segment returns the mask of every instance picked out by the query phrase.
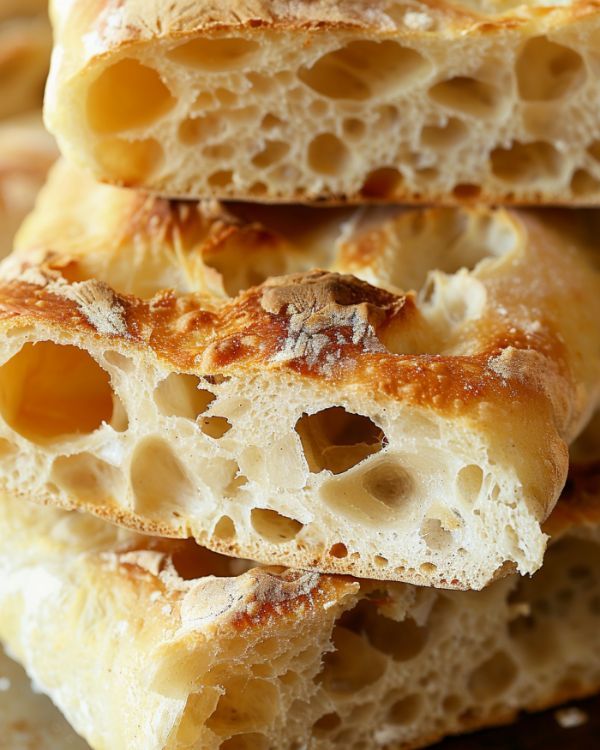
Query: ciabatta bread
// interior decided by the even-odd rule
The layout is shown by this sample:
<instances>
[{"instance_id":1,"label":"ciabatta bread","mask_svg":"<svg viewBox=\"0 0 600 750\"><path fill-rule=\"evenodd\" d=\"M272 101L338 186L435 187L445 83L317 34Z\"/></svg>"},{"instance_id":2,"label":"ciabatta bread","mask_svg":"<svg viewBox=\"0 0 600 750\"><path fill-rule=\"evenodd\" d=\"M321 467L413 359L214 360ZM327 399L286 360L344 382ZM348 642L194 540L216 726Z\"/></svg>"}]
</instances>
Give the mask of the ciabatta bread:
<instances>
[{"instance_id":1,"label":"ciabatta bread","mask_svg":"<svg viewBox=\"0 0 600 750\"><path fill-rule=\"evenodd\" d=\"M57 157L56 146L52 137L44 130L39 113L8 120L0 123L0 258L5 257L12 249L14 236L22 221L33 207L37 193L45 180L48 170Z\"/></svg>"},{"instance_id":2,"label":"ciabatta bread","mask_svg":"<svg viewBox=\"0 0 600 750\"><path fill-rule=\"evenodd\" d=\"M358 750L366 747L417 748L446 735L512 720L520 710L535 710L600 690L600 522L598 445L594 462L573 470L569 492L551 517L554 540L543 568L532 579L509 576L481 592L453 592L261 567L213 554L188 542L156 540L121 531L87 515L69 514L6 498L0 499L0 636L95 750L289 750L304 746L316 750Z\"/></svg>"},{"instance_id":3,"label":"ciabatta bread","mask_svg":"<svg viewBox=\"0 0 600 750\"><path fill-rule=\"evenodd\" d=\"M47 3L43 0L0 0L0 119L40 108L48 69L52 43L51 29L47 15Z\"/></svg>"},{"instance_id":4,"label":"ciabatta bread","mask_svg":"<svg viewBox=\"0 0 600 750\"><path fill-rule=\"evenodd\" d=\"M479 588L514 567L527 574L541 566L546 539L541 529L563 486L567 469L566 444L577 435L597 402L600 380L600 285L593 245L597 214L566 216L559 214L456 209L348 211L234 208L229 213L217 204L176 204L97 184L61 164L55 172L0 272L0 483L4 489L68 508L77 507L151 534L187 537L227 554L296 567L455 588Z\"/></svg>"},{"instance_id":5,"label":"ciabatta bread","mask_svg":"<svg viewBox=\"0 0 600 750\"><path fill-rule=\"evenodd\" d=\"M77 736L49 699L33 689L23 669L5 655L0 646L0 750L90 750L84 740Z\"/></svg>"},{"instance_id":6,"label":"ciabatta bread","mask_svg":"<svg viewBox=\"0 0 600 750\"><path fill-rule=\"evenodd\" d=\"M600 12L594 0L543 3L490 0L439 2L384 0L272 0L198 0L129 0L125 3L53 0L56 46L47 101L47 121L65 153L105 181L148 188L172 197L212 197L273 201L391 201L597 204L600 200L600 87L599 83Z\"/></svg>"}]
</instances>

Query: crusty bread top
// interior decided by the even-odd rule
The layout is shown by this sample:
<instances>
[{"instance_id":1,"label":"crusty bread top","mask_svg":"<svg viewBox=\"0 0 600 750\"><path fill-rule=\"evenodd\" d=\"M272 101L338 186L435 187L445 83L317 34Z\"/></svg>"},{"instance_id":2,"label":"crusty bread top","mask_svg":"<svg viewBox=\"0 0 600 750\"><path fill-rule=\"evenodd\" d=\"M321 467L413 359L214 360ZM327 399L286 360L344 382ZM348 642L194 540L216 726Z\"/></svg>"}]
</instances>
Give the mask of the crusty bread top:
<instances>
[{"instance_id":1,"label":"crusty bread top","mask_svg":"<svg viewBox=\"0 0 600 750\"><path fill-rule=\"evenodd\" d=\"M596 0L572 0L567 3L522 2L507 0L467 0L463 2L447 2L435 0L410 4L396 0L376 0L367 3L362 0L319 0L315 2L291 0L202 0L192 3L180 0L166 4L160 0L129 0L125 7L117 0L88 0L76 2L69 0L51 0L52 18L69 47L91 55L118 45L152 38L191 34L200 31L214 29L222 30L248 28L293 30L362 29L387 35L402 30L415 34L432 29L430 24L420 28L414 17L421 12L443 25L444 33L459 33L465 29L480 28L482 33L489 32L491 23L498 27L527 26L532 20L544 18L548 29L562 24L567 20L594 14L599 9ZM81 44L81 33L94 32L94 45ZM110 25L102 22L110 17Z\"/></svg>"},{"instance_id":2,"label":"crusty bread top","mask_svg":"<svg viewBox=\"0 0 600 750\"><path fill-rule=\"evenodd\" d=\"M57 165L35 211L20 231L15 251L2 271L5 317L13 307L54 325L76 324L88 330L122 337L128 342L145 341L181 370L192 370L200 363L209 375L255 368L285 369L324 383L355 385L452 414L475 407L482 398L501 400L540 393L550 397L559 430L570 443L590 415L598 386L598 338L595 321L600 264L594 237L598 213L520 212L483 209L381 209L350 211L223 205L214 202L176 203L99 184L63 162ZM458 327L426 326L421 314L440 272L456 282L467 309L445 312ZM481 290L469 284L468 268L474 269L485 289L482 308L476 303ZM80 286L81 294L59 291L64 281ZM500 270L494 260L507 256L513 261ZM582 307L570 305L572 299L588 300ZM565 298L563 280L573 289ZM569 380L574 402L567 394Z\"/></svg>"},{"instance_id":3,"label":"crusty bread top","mask_svg":"<svg viewBox=\"0 0 600 750\"><path fill-rule=\"evenodd\" d=\"M1 270L0 324L6 333L1 351L0 430L5 459L15 471L2 474L6 490L67 507L78 507L148 532L196 538L202 544L233 555L296 567L460 588L480 588L515 564L525 573L540 566L546 539L540 528L559 495L567 473L566 446L581 430L598 400L598 273L590 233L595 215L490 210L316 210L174 203L101 185L60 164ZM56 403L68 418L56 420L45 405Z\"/></svg>"}]
</instances>

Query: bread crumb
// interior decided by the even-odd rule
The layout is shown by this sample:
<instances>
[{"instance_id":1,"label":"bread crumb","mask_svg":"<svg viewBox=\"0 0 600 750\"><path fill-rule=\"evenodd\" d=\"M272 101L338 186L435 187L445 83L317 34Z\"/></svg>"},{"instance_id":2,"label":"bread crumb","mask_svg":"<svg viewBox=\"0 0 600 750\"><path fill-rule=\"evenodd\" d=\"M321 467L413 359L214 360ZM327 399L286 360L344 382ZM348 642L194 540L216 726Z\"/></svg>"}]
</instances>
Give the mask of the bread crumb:
<instances>
[{"instance_id":1,"label":"bread crumb","mask_svg":"<svg viewBox=\"0 0 600 750\"><path fill-rule=\"evenodd\" d=\"M555 712L555 718L560 727L564 729L576 728L586 723L589 719L588 715L582 710L576 707L566 707Z\"/></svg>"},{"instance_id":2,"label":"bread crumb","mask_svg":"<svg viewBox=\"0 0 600 750\"><path fill-rule=\"evenodd\" d=\"M10 689L11 685L10 679L6 677L0 677L0 692L6 692Z\"/></svg>"}]
</instances>

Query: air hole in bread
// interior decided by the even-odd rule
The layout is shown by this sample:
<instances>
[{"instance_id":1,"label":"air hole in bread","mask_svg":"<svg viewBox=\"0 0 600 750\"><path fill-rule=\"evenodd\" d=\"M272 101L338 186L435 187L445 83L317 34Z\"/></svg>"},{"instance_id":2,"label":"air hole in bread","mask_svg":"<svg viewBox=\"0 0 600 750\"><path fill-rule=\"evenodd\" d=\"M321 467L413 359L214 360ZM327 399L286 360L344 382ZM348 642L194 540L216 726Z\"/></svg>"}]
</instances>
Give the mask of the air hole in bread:
<instances>
[{"instance_id":1,"label":"air hole in bread","mask_svg":"<svg viewBox=\"0 0 600 750\"><path fill-rule=\"evenodd\" d=\"M257 643L255 649L257 654L262 658L271 660L281 655L282 649L282 642L280 638L272 636L274 637L268 637Z\"/></svg>"},{"instance_id":2,"label":"air hole in bread","mask_svg":"<svg viewBox=\"0 0 600 750\"><path fill-rule=\"evenodd\" d=\"M230 480L224 488L223 493L224 497L230 498L235 497L239 489L245 486L248 482L248 478L242 474L239 464L235 461L225 459L229 467L231 478Z\"/></svg>"},{"instance_id":3,"label":"air hole in bread","mask_svg":"<svg viewBox=\"0 0 600 750\"><path fill-rule=\"evenodd\" d=\"M305 89L299 86L294 86L296 87L289 88L286 93L287 99L291 102L295 109L301 109L305 110L309 107L310 97Z\"/></svg>"},{"instance_id":4,"label":"air hole in bread","mask_svg":"<svg viewBox=\"0 0 600 750\"><path fill-rule=\"evenodd\" d=\"M315 474L325 470L337 475L345 472L369 456L380 451L386 441L383 431L368 417L346 411L343 407L331 407L314 414L304 414L298 421L295 428L299 436L310 471Z\"/></svg>"},{"instance_id":5,"label":"air hole in bread","mask_svg":"<svg viewBox=\"0 0 600 750\"><path fill-rule=\"evenodd\" d=\"M157 71L144 65L134 59L125 58L104 70L90 86L87 97L87 116L89 127L97 133L106 134L119 132L150 125L168 112L175 105L175 100Z\"/></svg>"},{"instance_id":6,"label":"air hole in bread","mask_svg":"<svg viewBox=\"0 0 600 750\"><path fill-rule=\"evenodd\" d=\"M238 99L237 95L233 92L229 90L222 87L216 88L214 93L219 103L225 107L232 107L237 103Z\"/></svg>"},{"instance_id":7,"label":"air hole in bread","mask_svg":"<svg viewBox=\"0 0 600 750\"><path fill-rule=\"evenodd\" d=\"M85 452L79 454L58 457L54 462L52 468L51 479L55 485L68 495L77 498L86 503L112 505L115 497L119 498L122 474L120 470L89 453Z\"/></svg>"},{"instance_id":8,"label":"air hole in bread","mask_svg":"<svg viewBox=\"0 0 600 750\"><path fill-rule=\"evenodd\" d=\"M362 486L372 497L390 508L395 508L404 500L410 497L414 490L414 481L409 473L394 460L383 460L363 473L361 479Z\"/></svg>"},{"instance_id":9,"label":"air hole in bread","mask_svg":"<svg viewBox=\"0 0 600 750\"><path fill-rule=\"evenodd\" d=\"M303 524L298 521L280 514L274 510L254 508L251 512L251 522L254 529L262 538L271 543L278 544L288 542L295 538L303 528Z\"/></svg>"},{"instance_id":10,"label":"air hole in bread","mask_svg":"<svg viewBox=\"0 0 600 750\"><path fill-rule=\"evenodd\" d=\"M403 180L403 176L396 168L390 167L383 167L370 172L365 181L362 188L361 193L365 198L384 200L388 200L394 198L399 187Z\"/></svg>"},{"instance_id":11,"label":"air hole in bread","mask_svg":"<svg viewBox=\"0 0 600 750\"><path fill-rule=\"evenodd\" d=\"M488 700L499 697L512 685L518 674L517 666L511 657L503 651L499 650L474 670L469 679L468 687L474 698L479 701Z\"/></svg>"},{"instance_id":12,"label":"air hole in bread","mask_svg":"<svg viewBox=\"0 0 600 750\"><path fill-rule=\"evenodd\" d=\"M289 670L281 675L279 679L281 683L287 687L296 688L300 680L298 673L293 670ZM311 661L315 657L311 655ZM297 660L300 661L301 657Z\"/></svg>"},{"instance_id":13,"label":"air hole in bread","mask_svg":"<svg viewBox=\"0 0 600 750\"><path fill-rule=\"evenodd\" d=\"M224 742L219 746L219 750L266 750L271 746L264 735L256 733L251 733L249 734L237 735L232 737Z\"/></svg>"},{"instance_id":14,"label":"air hole in bread","mask_svg":"<svg viewBox=\"0 0 600 750\"><path fill-rule=\"evenodd\" d=\"M586 169L579 169L574 172L571 181L571 190L575 196L589 196L600 192L600 180L591 175Z\"/></svg>"},{"instance_id":15,"label":"air hole in bread","mask_svg":"<svg viewBox=\"0 0 600 750\"><path fill-rule=\"evenodd\" d=\"M348 118L343 121L343 129L344 135L348 140L357 141L364 137L366 130L366 126L364 122L357 118Z\"/></svg>"},{"instance_id":16,"label":"air hole in bread","mask_svg":"<svg viewBox=\"0 0 600 750\"><path fill-rule=\"evenodd\" d=\"M257 107L253 106L248 106L244 107L240 107L232 110L225 115L230 122L237 124L236 125L252 123L253 128L258 126L258 121L259 111Z\"/></svg>"},{"instance_id":17,"label":"air hole in bread","mask_svg":"<svg viewBox=\"0 0 600 750\"><path fill-rule=\"evenodd\" d=\"M350 160L350 154L347 148L341 140L331 133L324 133L315 137L308 146L308 164L315 173L331 176L340 176L345 170Z\"/></svg>"},{"instance_id":18,"label":"air hole in bread","mask_svg":"<svg viewBox=\"0 0 600 750\"><path fill-rule=\"evenodd\" d=\"M109 374L86 352L72 345L59 345L49 341L34 343L28 343L12 358L0 368L0 413L13 430L33 442L42 444L51 441L93 433L104 423L111 423L117 401L111 387Z\"/></svg>"},{"instance_id":19,"label":"air hole in bread","mask_svg":"<svg viewBox=\"0 0 600 750\"><path fill-rule=\"evenodd\" d=\"M233 428L228 419L218 416L207 416L199 418L199 424L201 429L204 434L216 440L220 439Z\"/></svg>"},{"instance_id":20,"label":"air hole in bread","mask_svg":"<svg viewBox=\"0 0 600 750\"><path fill-rule=\"evenodd\" d=\"M384 674L386 667L386 660L384 656L369 645L366 639L342 626L338 625L334 628L332 640L335 650L326 654L323 660L323 669L319 677L319 681L328 692L335 695L349 695L357 692L377 682Z\"/></svg>"},{"instance_id":21,"label":"air hole in bread","mask_svg":"<svg viewBox=\"0 0 600 750\"><path fill-rule=\"evenodd\" d=\"M462 183L454 186L452 193L459 201L474 201L478 199L481 194L482 190L481 186L467 183Z\"/></svg>"},{"instance_id":22,"label":"air hole in bread","mask_svg":"<svg viewBox=\"0 0 600 750\"><path fill-rule=\"evenodd\" d=\"M267 113L263 118L260 125L261 129L267 130L271 130L279 128L284 124L282 120L275 115L271 113Z\"/></svg>"},{"instance_id":23,"label":"air hole in bread","mask_svg":"<svg viewBox=\"0 0 600 750\"><path fill-rule=\"evenodd\" d=\"M458 76L434 85L428 92L431 99L442 106L475 118L491 119L495 117L502 102L502 94L495 86L474 78Z\"/></svg>"},{"instance_id":24,"label":"air hole in bread","mask_svg":"<svg viewBox=\"0 0 600 750\"><path fill-rule=\"evenodd\" d=\"M274 92L276 85L274 79L262 74L254 72L246 73L246 78L252 86L253 92L261 96L272 94Z\"/></svg>"},{"instance_id":25,"label":"air hole in bread","mask_svg":"<svg viewBox=\"0 0 600 750\"><path fill-rule=\"evenodd\" d=\"M189 41L173 49L168 53L168 57L177 63L208 72L229 71L243 68L250 65L260 48L258 44L254 41L241 38L223 38L216 39L200 38Z\"/></svg>"},{"instance_id":26,"label":"air hole in bread","mask_svg":"<svg viewBox=\"0 0 600 750\"><path fill-rule=\"evenodd\" d=\"M154 399L161 413L167 416L174 416L186 418L194 421L207 410L216 397L212 392L198 388L200 382L199 378L193 375L172 373L156 387L154 394Z\"/></svg>"},{"instance_id":27,"label":"air hole in bread","mask_svg":"<svg viewBox=\"0 0 600 750\"><path fill-rule=\"evenodd\" d=\"M516 69L519 92L521 99L528 101L547 101L559 99L569 93L573 93L584 81L586 76L584 63L582 57L574 50L550 40L543 35L527 40L519 54L516 64Z\"/></svg>"},{"instance_id":28,"label":"air hole in bread","mask_svg":"<svg viewBox=\"0 0 600 750\"><path fill-rule=\"evenodd\" d=\"M469 504L474 504L478 497L482 488L484 477L482 469L478 465L471 464L461 468L457 475L457 488L460 498Z\"/></svg>"},{"instance_id":29,"label":"air hole in bread","mask_svg":"<svg viewBox=\"0 0 600 750\"><path fill-rule=\"evenodd\" d=\"M265 196L268 191L267 185L262 182L258 181L253 183L249 186L248 191L249 195L255 198L260 198Z\"/></svg>"},{"instance_id":30,"label":"air hole in bread","mask_svg":"<svg viewBox=\"0 0 600 750\"><path fill-rule=\"evenodd\" d=\"M324 715L315 722L313 726L313 730L317 736L322 736L335 730L341 725L341 718L337 713L333 712Z\"/></svg>"},{"instance_id":31,"label":"air hole in bread","mask_svg":"<svg viewBox=\"0 0 600 750\"><path fill-rule=\"evenodd\" d=\"M414 489L413 479L406 470L391 460L385 460L370 467L359 477L353 472L343 477L334 478L323 483L321 494L323 501L338 514L359 524L378 526L384 525L402 516L418 496Z\"/></svg>"},{"instance_id":32,"label":"air hole in bread","mask_svg":"<svg viewBox=\"0 0 600 750\"><path fill-rule=\"evenodd\" d=\"M231 186L233 179L233 172L230 170L220 170L211 174L208 179L208 182L211 187L217 189L227 188L227 187Z\"/></svg>"},{"instance_id":33,"label":"air hole in bread","mask_svg":"<svg viewBox=\"0 0 600 750\"><path fill-rule=\"evenodd\" d=\"M279 693L275 685L263 679L250 679L240 676L231 678L225 686L225 693L221 696L214 712L206 722L206 727L221 736L233 733L241 733L255 731L270 725L273 717L277 713L279 701Z\"/></svg>"},{"instance_id":34,"label":"air hole in bread","mask_svg":"<svg viewBox=\"0 0 600 750\"><path fill-rule=\"evenodd\" d=\"M214 108L216 102L211 92L205 91L200 91L197 95L195 99L190 108L190 111L195 112L202 112L207 109Z\"/></svg>"},{"instance_id":35,"label":"air hole in bread","mask_svg":"<svg viewBox=\"0 0 600 750\"><path fill-rule=\"evenodd\" d=\"M136 512L147 517L164 519L165 507L184 508L193 500L195 494L193 485L181 464L166 441L158 437L148 437L138 444L134 452L130 472L131 484L134 495Z\"/></svg>"},{"instance_id":36,"label":"air hole in bread","mask_svg":"<svg viewBox=\"0 0 600 750\"><path fill-rule=\"evenodd\" d=\"M430 65L419 53L390 40L376 42L364 40L352 42L342 48L324 55L311 68L302 68L297 75L308 86L320 94L329 98L363 101L373 97L394 94L409 88L428 73Z\"/></svg>"},{"instance_id":37,"label":"air hole in bread","mask_svg":"<svg viewBox=\"0 0 600 750\"><path fill-rule=\"evenodd\" d=\"M182 121L179 127L178 134L179 139L182 144L190 146L196 145L217 135L220 129L219 119L214 115L208 115L204 117L189 117Z\"/></svg>"},{"instance_id":38,"label":"air hole in bread","mask_svg":"<svg viewBox=\"0 0 600 750\"><path fill-rule=\"evenodd\" d=\"M560 177L563 164L562 158L556 149L551 144L544 141L537 141L526 143L515 141L507 148L498 148L492 151L491 156L492 171L499 178L508 183L517 183L530 184Z\"/></svg>"},{"instance_id":39,"label":"air hole in bread","mask_svg":"<svg viewBox=\"0 0 600 750\"><path fill-rule=\"evenodd\" d=\"M197 544L191 539L177 541L176 545L169 542L169 549L172 550L169 563L165 563L165 567L171 566L172 570L183 580L195 580L204 578L209 575L214 577L227 578L240 575L254 566L247 561L229 557L210 550ZM158 550L162 542L158 541Z\"/></svg>"},{"instance_id":40,"label":"air hole in bread","mask_svg":"<svg viewBox=\"0 0 600 750\"><path fill-rule=\"evenodd\" d=\"M429 125L424 127L421 132L421 142L425 147L433 149L437 151L445 151L464 141L468 135L469 131L466 125L460 119L449 117L445 125Z\"/></svg>"},{"instance_id":41,"label":"air hole in bread","mask_svg":"<svg viewBox=\"0 0 600 750\"><path fill-rule=\"evenodd\" d=\"M387 567L389 563L388 559L383 556L379 555L377 555L373 558L375 566L381 568Z\"/></svg>"},{"instance_id":42,"label":"air hole in bread","mask_svg":"<svg viewBox=\"0 0 600 750\"><path fill-rule=\"evenodd\" d=\"M310 105L308 110L311 116L315 118L321 118L325 116L329 110L328 103L321 99L317 99L312 101Z\"/></svg>"},{"instance_id":43,"label":"air hole in bread","mask_svg":"<svg viewBox=\"0 0 600 750\"><path fill-rule=\"evenodd\" d=\"M393 128L397 127L400 118L400 114L398 108L392 105L385 105L380 107L376 110L377 116L375 127L379 130L390 130Z\"/></svg>"},{"instance_id":44,"label":"air hole in bread","mask_svg":"<svg viewBox=\"0 0 600 750\"><path fill-rule=\"evenodd\" d=\"M452 543L452 533L444 527L441 520L436 518L426 518L422 523L420 529L420 535L430 550L437 551L441 551L447 549Z\"/></svg>"},{"instance_id":45,"label":"air hole in bread","mask_svg":"<svg viewBox=\"0 0 600 750\"><path fill-rule=\"evenodd\" d=\"M289 144L282 141L276 141L266 141L263 149L252 158L252 164L258 168L264 169L274 165L281 161L288 153L290 148Z\"/></svg>"},{"instance_id":46,"label":"air hole in bread","mask_svg":"<svg viewBox=\"0 0 600 750\"><path fill-rule=\"evenodd\" d=\"M348 555L348 550L345 544L341 543L333 544L329 551L329 555L336 558L341 559L345 559Z\"/></svg>"},{"instance_id":47,"label":"air hole in bread","mask_svg":"<svg viewBox=\"0 0 600 750\"><path fill-rule=\"evenodd\" d=\"M218 521L213 530L213 536L222 541L228 541L236 537L236 529L233 520L228 516L222 516Z\"/></svg>"},{"instance_id":48,"label":"air hole in bread","mask_svg":"<svg viewBox=\"0 0 600 750\"><path fill-rule=\"evenodd\" d=\"M391 723L399 725L405 725L410 724L417 720L422 712L424 704L424 700L422 695L414 693L397 700L390 708L387 715L387 720Z\"/></svg>"},{"instance_id":49,"label":"air hole in bread","mask_svg":"<svg viewBox=\"0 0 600 750\"><path fill-rule=\"evenodd\" d=\"M202 155L206 157L207 159L222 162L228 160L233 156L234 152L233 146L231 144L221 143L205 146L202 150Z\"/></svg>"},{"instance_id":50,"label":"air hole in bread","mask_svg":"<svg viewBox=\"0 0 600 750\"><path fill-rule=\"evenodd\" d=\"M523 658L527 659L532 665L539 665L550 662L554 659L560 646L552 623L545 619L542 628L538 624L536 618L529 616L519 616L508 625L508 632Z\"/></svg>"},{"instance_id":51,"label":"air hole in bread","mask_svg":"<svg viewBox=\"0 0 600 750\"><path fill-rule=\"evenodd\" d=\"M372 602L363 601L352 610L344 614L340 620L340 624L367 639L371 646L399 662L409 661L417 657L423 650L428 640L429 631L427 626L420 626L411 618L398 621L380 614Z\"/></svg>"},{"instance_id":52,"label":"air hole in bread","mask_svg":"<svg viewBox=\"0 0 600 750\"><path fill-rule=\"evenodd\" d=\"M155 140L151 139L130 141L118 138L105 138L97 143L94 150L95 157L106 173L110 173L114 179L126 186L136 186L153 176L161 166L164 160L164 152L161 145Z\"/></svg>"}]
</instances>

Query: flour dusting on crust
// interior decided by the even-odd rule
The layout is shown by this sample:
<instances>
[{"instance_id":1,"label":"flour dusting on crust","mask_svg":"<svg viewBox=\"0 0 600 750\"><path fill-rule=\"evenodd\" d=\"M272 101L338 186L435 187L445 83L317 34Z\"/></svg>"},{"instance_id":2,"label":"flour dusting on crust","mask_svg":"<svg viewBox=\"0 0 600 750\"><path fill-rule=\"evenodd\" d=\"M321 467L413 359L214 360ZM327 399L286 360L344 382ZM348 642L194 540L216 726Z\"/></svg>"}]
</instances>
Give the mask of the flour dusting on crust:
<instances>
[{"instance_id":1,"label":"flour dusting on crust","mask_svg":"<svg viewBox=\"0 0 600 750\"><path fill-rule=\"evenodd\" d=\"M115 293L106 283L95 280L90 280L69 285L53 286L52 292L73 301L80 307L81 311L90 323L100 334L127 336L128 332L125 320L125 312Z\"/></svg>"}]
</instances>

